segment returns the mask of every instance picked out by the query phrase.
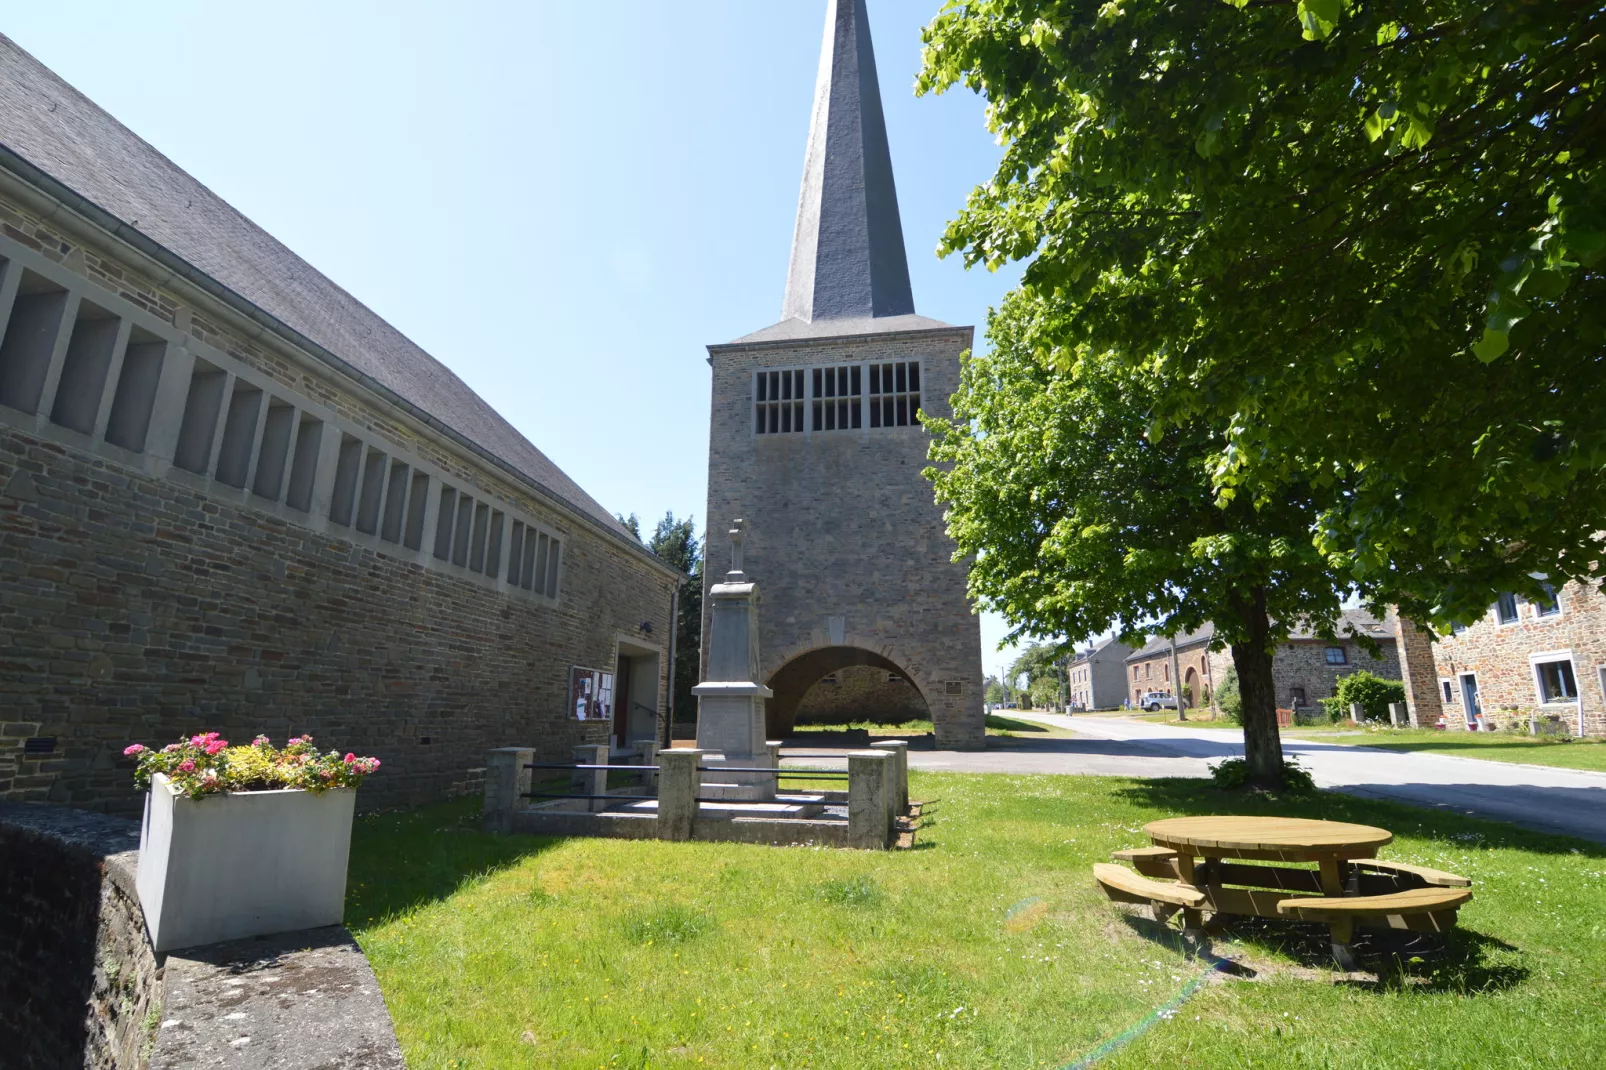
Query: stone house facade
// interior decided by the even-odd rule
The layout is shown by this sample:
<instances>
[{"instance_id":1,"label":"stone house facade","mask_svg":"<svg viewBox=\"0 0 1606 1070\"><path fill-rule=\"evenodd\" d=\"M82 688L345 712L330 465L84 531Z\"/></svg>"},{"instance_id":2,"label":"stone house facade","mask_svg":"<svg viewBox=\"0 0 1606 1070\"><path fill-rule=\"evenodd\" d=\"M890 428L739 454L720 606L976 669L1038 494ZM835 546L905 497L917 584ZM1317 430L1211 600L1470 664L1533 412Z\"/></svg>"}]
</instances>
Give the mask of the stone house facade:
<instances>
[{"instance_id":1,"label":"stone house facade","mask_svg":"<svg viewBox=\"0 0 1606 1070\"><path fill-rule=\"evenodd\" d=\"M1301 629L1279 644L1273 659L1274 687L1278 706L1290 709L1314 707L1320 699L1334 696L1339 678L1362 669L1388 680L1401 679L1401 665L1393 620L1379 621L1361 610L1346 610L1338 626L1339 638L1327 640ZM1215 706L1214 693L1233 665L1229 649L1210 650L1215 630L1209 623L1203 629L1177 637L1177 663L1184 686L1193 690L1195 706ZM1144 693L1151 691L1173 694L1170 639L1158 636L1127 658L1129 700L1136 704ZM1352 629L1372 640L1379 648L1375 655L1350 634L1344 634Z\"/></svg>"},{"instance_id":2,"label":"stone house facade","mask_svg":"<svg viewBox=\"0 0 1606 1070\"><path fill-rule=\"evenodd\" d=\"M1132 647L1113 638L1107 638L1090 646L1073 657L1067 666L1068 701L1072 709L1089 710L1118 708L1128 698L1126 660L1133 652Z\"/></svg>"},{"instance_id":3,"label":"stone house facade","mask_svg":"<svg viewBox=\"0 0 1606 1070\"><path fill-rule=\"evenodd\" d=\"M1485 728L1532 728L1578 736L1606 734L1606 599L1598 585L1573 582L1562 587L1549 602L1535 602L1512 595L1502 596L1484 618L1435 641L1425 677L1432 685L1447 729L1476 728L1480 715ZM1431 725L1438 717L1418 714L1418 724Z\"/></svg>"},{"instance_id":4,"label":"stone house facade","mask_svg":"<svg viewBox=\"0 0 1606 1070\"><path fill-rule=\"evenodd\" d=\"M915 315L864 0L836 0L829 9L781 322L727 344L708 346L712 374L708 496L709 546L717 554L722 532L735 518L745 521L744 570L763 586L759 635L763 681L774 693L766 706L767 730L775 739L788 733L799 710L824 679L850 668L872 669L910 682L932 720L938 747L976 748L984 743L980 625L966 595L967 564L957 561L931 486L923 477L930 441L919 414L946 416L974 330Z\"/></svg>"},{"instance_id":5,"label":"stone house facade","mask_svg":"<svg viewBox=\"0 0 1606 1070\"><path fill-rule=\"evenodd\" d=\"M659 734L679 575L652 557L607 512L445 368L15 46L0 36L0 701L0 799L45 800L121 812L140 806L121 748L213 728L236 740L310 732L321 743L380 756L385 766L361 791L364 807L402 805L468 789L489 748L533 744L548 758L567 758L573 744ZM612 673L620 721L575 719L571 667Z\"/></svg>"}]
</instances>

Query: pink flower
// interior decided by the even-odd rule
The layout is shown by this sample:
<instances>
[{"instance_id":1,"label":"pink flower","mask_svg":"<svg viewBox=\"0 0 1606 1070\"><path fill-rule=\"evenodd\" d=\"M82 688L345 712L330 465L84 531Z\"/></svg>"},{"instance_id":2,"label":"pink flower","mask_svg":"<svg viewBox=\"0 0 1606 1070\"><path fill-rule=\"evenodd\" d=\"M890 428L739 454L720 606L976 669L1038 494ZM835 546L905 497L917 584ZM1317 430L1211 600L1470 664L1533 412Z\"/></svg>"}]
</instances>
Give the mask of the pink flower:
<instances>
[{"instance_id":1,"label":"pink flower","mask_svg":"<svg viewBox=\"0 0 1606 1070\"><path fill-rule=\"evenodd\" d=\"M218 774L216 770L212 768L208 768L203 771L202 776L203 780L209 783L218 780Z\"/></svg>"},{"instance_id":2,"label":"pink flower","mask_svg":"<svg viewBox=\"0 0 1606 1070\"><path fill-rule=\"evenodd\" d=\"M254 739L252 745L256 747L266 747L271 745L270 739L266 734L261 734Z\"/></svg>"},{"instance_id":3,"label":"pink flower","mask_svg":"<svg viewBox=\"0 0 1606 1070\"><path fill-rule=\"evenodd\" d=\"M227 740L215 740L206 744L204 749L209 756L213 756L227 748L228 744Z\"/></svg>"},{"instance_id":4,"label":"pink flower","mask_svg":"<svg viewBox=\"0 0 1606 1070\"><path fill-rule=\"evenodd\" d=\"M352 752L347 752L343 760L345 763L349 765L357 761L356 755Z\"/></svg>"},{"instance_id":5,"label":"pink flower","mask_svg":"<svg viewBox=\"0 0 1606 1070\"><path fill-rule=\"evenodd\" d=\"M369 767L368 771L371 772L375 771L380 767L381 763L377 757L372 757L368 759Z\"/></svg>"},{"instance_id":6,"label":"pink flower","mask_svg":"<svg viewBox=\"0 0 1606 1070\"><path fill-rule=\"evenodd\" d=\"M163 753L171 753L180 749L180 744L176 743L166 745L163 749Z\"/></svg>"},{"instance_id":7,"label":"pink flower","mask_svg":"<svg viewBox=\"0 0 1606 1070\"><path fill-rule=\"evenodd\" d=\"M126 756L132 756L143 752L146 748L141 744L136 743L129 746L122 752Z\"/></svg>"},{"instance_id":8,"label":"pink flower","mask_svg":"<svg viewBox=\"0 0 1606 1070\"><path fill-rule=\"evenodd\" d=\"M178 768L181 772L188 773L193 773L196 767L194 760L187 759L178 764Z\"/></svg>"}]
</instances>

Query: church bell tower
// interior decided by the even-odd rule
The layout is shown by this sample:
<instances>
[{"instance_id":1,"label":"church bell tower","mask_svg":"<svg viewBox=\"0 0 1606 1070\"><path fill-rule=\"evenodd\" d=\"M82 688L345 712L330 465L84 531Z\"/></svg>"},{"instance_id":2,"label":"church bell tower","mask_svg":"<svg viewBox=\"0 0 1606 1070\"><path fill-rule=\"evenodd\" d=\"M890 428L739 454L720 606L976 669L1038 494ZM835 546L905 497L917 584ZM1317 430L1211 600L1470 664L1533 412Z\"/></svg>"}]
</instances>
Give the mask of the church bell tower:
<instances>
[{"instance_id":1,"label":"church bell tower","mask_svg":"<svg viewBox=\"0 0 1606 1070\"><path fill-rule=\"evenodd\" d=\"M960 355L972 345L973 328L950 326L915 313L865 0L830 0L781 321L729 343L707 347L713 372L707 524L712 532L744 517L746 570L765 587L765 607L760 619L761 680L773 693L766 706L767 735L781 739L799 717L899 720L930 716L940 749L983 746L983 697L979 621L967 600L965 565L956 562L931 485L922 476L930 440L917 414L949 415L949 398L959 386Z\"/></svg>"}]
</instances>

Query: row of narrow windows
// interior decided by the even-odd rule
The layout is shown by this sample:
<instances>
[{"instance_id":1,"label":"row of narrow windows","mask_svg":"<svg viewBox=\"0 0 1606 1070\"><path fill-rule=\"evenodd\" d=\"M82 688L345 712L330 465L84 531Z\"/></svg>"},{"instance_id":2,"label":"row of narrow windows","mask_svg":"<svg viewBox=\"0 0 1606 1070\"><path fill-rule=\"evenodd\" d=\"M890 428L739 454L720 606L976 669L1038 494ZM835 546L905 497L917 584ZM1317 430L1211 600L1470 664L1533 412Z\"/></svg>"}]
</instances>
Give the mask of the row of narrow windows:
<instances>
[{"instance_id":1,"label":"row of narrow windows","mask_svg":"<svg viewBox=\"0 0 1606 1070\"><path fill-rule=\"evenodd\" d=\"M0 294L6 292L9 272L18 272L15 294L0 342L0 404L34 416L43 403L64 323L69 329L49 416L53 423L136 453L146 453L168 342L87 298L76 299L63 285L7 260L0 258ZM330 522L418 552L424 548L432 481L439 497L432 543L434 558L497 581L538 596L557 598L562 540L351 435L341 433L328 507ZM190 376L173 459L175 466L304 513L312 513L324 436L335 432L318 417L197 356Z\"/></svg>"},{"instance_id":2,"label":"row of narrow windows","mask_svg":"<svg viewBox=\"0 0 1606 1070\"><path fill-rule=\"evenodd\" d=\"M920 365L918 360L758 371L755 375L754 400L754 433L766 435L862 429L865 425L874 428L917 425L921 406Z\"/></svg>"}]
</instances>

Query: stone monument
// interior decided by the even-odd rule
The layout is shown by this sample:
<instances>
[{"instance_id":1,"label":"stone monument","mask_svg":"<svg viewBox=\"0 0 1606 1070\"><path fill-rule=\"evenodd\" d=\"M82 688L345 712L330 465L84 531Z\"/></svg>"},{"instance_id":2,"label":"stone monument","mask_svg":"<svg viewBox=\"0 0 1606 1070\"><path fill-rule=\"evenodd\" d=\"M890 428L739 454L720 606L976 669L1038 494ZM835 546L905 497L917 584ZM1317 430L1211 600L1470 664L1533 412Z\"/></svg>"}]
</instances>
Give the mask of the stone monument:
<instances>
[{"instance_id":1,"label":"stone monument","mask_svg":"<svg viewBox=\"0 0 1606 1070\"><path fill-rule=\"evenodd\" d=\"M774 693L759 681L758 587L743 572L742 551L744 520L736 519L729 533L731 545L731 569L708 593L711 606L705 680L692 689L699 702L696 747L710 756L704 760L709 767L729 766L735 769L775 768L776 760L766 742L765 703ZM710 771L701 788L706 797L753 801L772 801L776 794L776 778L768 773Z\"/></svg>"}]
</instances>

